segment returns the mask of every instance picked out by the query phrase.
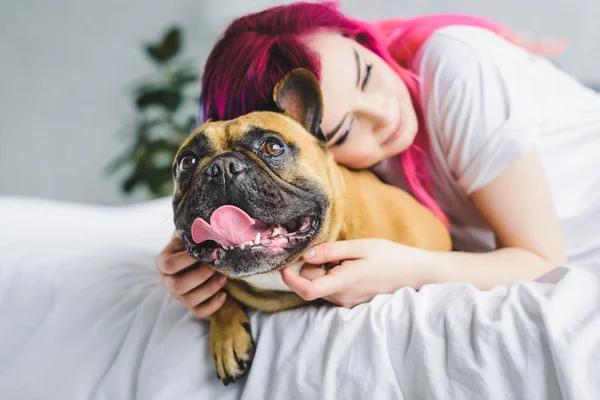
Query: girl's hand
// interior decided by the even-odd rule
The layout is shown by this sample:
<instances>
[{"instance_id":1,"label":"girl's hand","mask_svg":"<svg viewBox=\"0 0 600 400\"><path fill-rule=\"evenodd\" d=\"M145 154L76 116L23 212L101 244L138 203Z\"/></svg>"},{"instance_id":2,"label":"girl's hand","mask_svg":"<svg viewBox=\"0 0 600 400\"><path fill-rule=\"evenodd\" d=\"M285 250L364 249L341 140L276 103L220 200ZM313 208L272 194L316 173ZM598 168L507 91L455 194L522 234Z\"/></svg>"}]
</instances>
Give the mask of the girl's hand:
<instances>
[{"instance_id":1,"label":"girl's hand","mask_svg":"<svg viewBox=\"0 0 600 400\"><path fill-rule=\"evenodd\" d=\"M227 294L219 290L225 285L227 280L225 276L216 272L213 267L205 265L199 265L197 261L190 256L186 250L181 237L175 234L170 242L163 250L156 259L156 267L160 273L162 285L177 299L198 318L207 317L219 309L224 303Z\"/></svg>"},{"instance_id":2,"label":"girl's hand","mask_svg":"<svg viewBox=\"0 0 600 400\"><path fill-rule=\"evenodd\" d=\"M408 286L417 289L427 282L427 274L422 261L426 251L402 245L383 239L357 239L321 244L311 249L304 255L304 260L312 265L304 265L299 276L287 267L282 272L282 279L294 292L307 301L323 298L340 306L350 308L370 300L378 294L392 293L402 287ZM340 262L340 264L326 271L317 265Z\"/></svg>"}]
</instances>

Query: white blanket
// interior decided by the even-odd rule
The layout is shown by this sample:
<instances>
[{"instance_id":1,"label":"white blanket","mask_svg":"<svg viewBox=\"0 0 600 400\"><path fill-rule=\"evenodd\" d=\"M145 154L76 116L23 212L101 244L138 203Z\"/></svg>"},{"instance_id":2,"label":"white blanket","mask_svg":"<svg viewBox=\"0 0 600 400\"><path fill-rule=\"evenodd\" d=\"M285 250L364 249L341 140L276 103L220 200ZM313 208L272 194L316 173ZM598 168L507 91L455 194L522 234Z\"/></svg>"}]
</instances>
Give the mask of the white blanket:
<instances>
[{"instance_id":1,"label":"white blanket","mask_svg":"<svg viewBox=\"0 0 600 400\"><path fill-rule=\"evenodd\" d=\"M208 323L194 318L160 286L153 259L168 240L173 228L169 199L116 208L89 206L0 196L0 400L58 399L164 400L265 399L600 399L600 265L554 270L555 276L562 277L557 283L522 283L482 292L467 284L428 285L418 292L404 288L393 295L382 295L351 310L331 307L308 307L275 314L251 313L251 322L257 350L250 374L241 381L226 387L217 379L211 361L208 344Z\"/></svg>"}]
</instances>

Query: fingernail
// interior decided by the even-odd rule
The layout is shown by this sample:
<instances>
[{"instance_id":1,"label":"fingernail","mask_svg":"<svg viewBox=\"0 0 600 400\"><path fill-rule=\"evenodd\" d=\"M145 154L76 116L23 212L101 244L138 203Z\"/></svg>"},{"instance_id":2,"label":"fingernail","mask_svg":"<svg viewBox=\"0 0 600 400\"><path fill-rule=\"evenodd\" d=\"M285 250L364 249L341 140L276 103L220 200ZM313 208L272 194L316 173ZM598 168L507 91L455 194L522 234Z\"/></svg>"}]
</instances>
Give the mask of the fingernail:
<instances>
[{"instance_id":1,"label":"fingernail","mask_svg":"<svg viewBox=\"0 0 600 400\"><path fill-rule=\"evenodd\" d=\"M226 297L226 294L224 293L220 293L218 296L217 301L220 302L224 302Z\"/></svg>"},{"instance_id":2,"label":"fingernail","mask_svg":"<svg viewBox=\"0 0 600 400\"><path fill-rule=\"evenodd\" d=\"M311 248L312 249L310 249L305 253L305 257L308 258L313 258L315 256L316 252L315 250Z\"/></svg>"},{"instance_id":3,"label":"fingernail","mask_svg":"<svg viewBox=\"0 0 600 400\"><path fill-rule=\"evenodd\" d=\"M226 276L222 275L217 278L217 282L222 285L225 284L226 280L227 280Z\"/></svg>"}]
</instances>

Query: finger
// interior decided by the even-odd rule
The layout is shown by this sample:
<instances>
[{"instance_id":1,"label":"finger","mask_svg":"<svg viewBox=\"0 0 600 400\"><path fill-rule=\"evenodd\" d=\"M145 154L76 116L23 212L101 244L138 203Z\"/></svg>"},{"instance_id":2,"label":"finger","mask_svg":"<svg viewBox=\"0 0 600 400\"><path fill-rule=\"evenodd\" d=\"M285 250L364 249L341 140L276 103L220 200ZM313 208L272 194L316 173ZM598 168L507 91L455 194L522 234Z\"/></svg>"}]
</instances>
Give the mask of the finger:
<instances>
[{"instance_id":1,"label":"finger","mask_svg":"<svg viewBox=\"0 0 600 400\"><path fill-rule=\"evenodd\" d=\"M341 273L333 274L328 274L318 277L311 281L297 274L290 268L286 268L281 272L284 283L306 301L311 301L321 297L325 297L342 290L346 284L345 274Z\"/></svg>"},{"instance_id":2,"label":"finger","mask_svg":"<svg viewBox=\"0 0 600 400\"><path fill-rule=\"evenodd\" d=\"M186 249L183 240L176 231L174 234L171 240L167 246L167 247L172 253L182 251Z\"/></svg>"},{"instance_id":3,"label":"finger","mask_svg":"<svg viewBox=\"0 0 600 400\"><path fill-rule=\"evenodd\" d=\"M320 244L308 250L304 255L304 260L312 264L322 264L330 262L334 262L343 260L360 258L364 257L364 241L367 239L358 239L356 240L340 241Z\"/></svg>"},{"instance_id":4,"label":"finger","mask_svg":"<svg viewBox=\"0 0 600 400\"><path fill-rule=\"evenodd\" d=\"M162 252L165 252L171 254L186 250L186 248L183 240L181 236L176 232L174 232L172 238L163 250Z\"/></svg>"},{"instance_id":5,"label":"finger","mask_svg":"<svg viewBox=\"0 0 600 400\"><path fill-rule=\"evenodd\" d=\"M159 255L156 260L156 268L162 273L171 275L179 272L193 265L198 262L198 261L191 257L186 251L175 253L171 253L169 254L164 252Z\"/></svg>"},{"instance_id":6,"label":"finger","mask_svg":"<svg viewBox=\"0 0 600 400\"><path fill-rule=\"evenodd\" d=\"M191 270L183 274L171 275L161 274L161 284L171 293L177 295L182 295L187 293L199 286L203 285L207 281L216 273L215 270L206 266L201 266L196 269Z\"/></svg>"},{"instance_id":7,"label":"finger","mask_svg":"<svg viewBox=\"0 0 600 400\"><path fill-rule=\"evenodd\" d=\"M347 308L353 308L357 303L349 301L344 297L338 295L327 296L323 299L340 307Z\"/></svg>"},{"instance_id":8,"label":"finger","mask_svg":"<svg viewBox=\"0 0 600 400\"><path fill-rule=\"evenodd\" d=\"M212 297L209 301L199 305L191 310L194 315L198 318L203 318L209 316L215 312L223 305L225 301L227 296L225 292L221 292L216 295Z\"/></svg>"},{"instance_id":9,"label":"finger","mask_svg":"<svg viewBox=\"0 0 600 400\"><path fill-rule=\"evenodd\" d=\"M341 307L350 309L361 303L362 302L354 301L349 299L343 298L337 298L332 300L332 302L338 306Z\"/></svg>"},{"instance_id":10,"label":"finger","mask_svg":"<svg viewBox=\"0 0 600 400\"><path fill-rule=\"evenodd\" d=\"M326 271L321 267L312 266L307 264L306 264L301 268L300 272L300 276L305 278L311 281L317 278L326 274Z\"/></svg>"},{"instance_id":11,"label":"finger","mask_svg":"<svg viewBox=\"0 0 600 400\"><path fill-rule=\"evenodd\" d=\"M213 277L205 283L198 287L197 287L181 296L180 302L189 309L191 309L200 305L204 302L208 300L220 290L225 284L227 280L225 276L218 274Z\"/></svg>"}]
</instances>

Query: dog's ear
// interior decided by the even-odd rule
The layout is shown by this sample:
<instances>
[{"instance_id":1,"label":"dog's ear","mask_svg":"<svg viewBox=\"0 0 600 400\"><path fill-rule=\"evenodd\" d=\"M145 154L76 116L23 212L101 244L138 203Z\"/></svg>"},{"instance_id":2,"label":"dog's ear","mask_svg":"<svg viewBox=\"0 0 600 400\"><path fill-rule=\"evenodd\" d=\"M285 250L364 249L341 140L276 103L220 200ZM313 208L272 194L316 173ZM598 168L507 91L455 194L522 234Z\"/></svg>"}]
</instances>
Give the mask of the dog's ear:
<instances>
[{"instance_id":1,"label":"dog's ear","mask_svg":"<svg viewBox=\"0 0 600 400\"><path fill-rule=\"evenodd\" d=\"M277 84L274 90L273 97L278 107L287 115L293 118L302 124L304 128L322 142L326 142L326 139L320 127L323 114L323 102L322 95L317 78L307 69L299 68L291 71Z\"/></svg>"}]
</instances>

